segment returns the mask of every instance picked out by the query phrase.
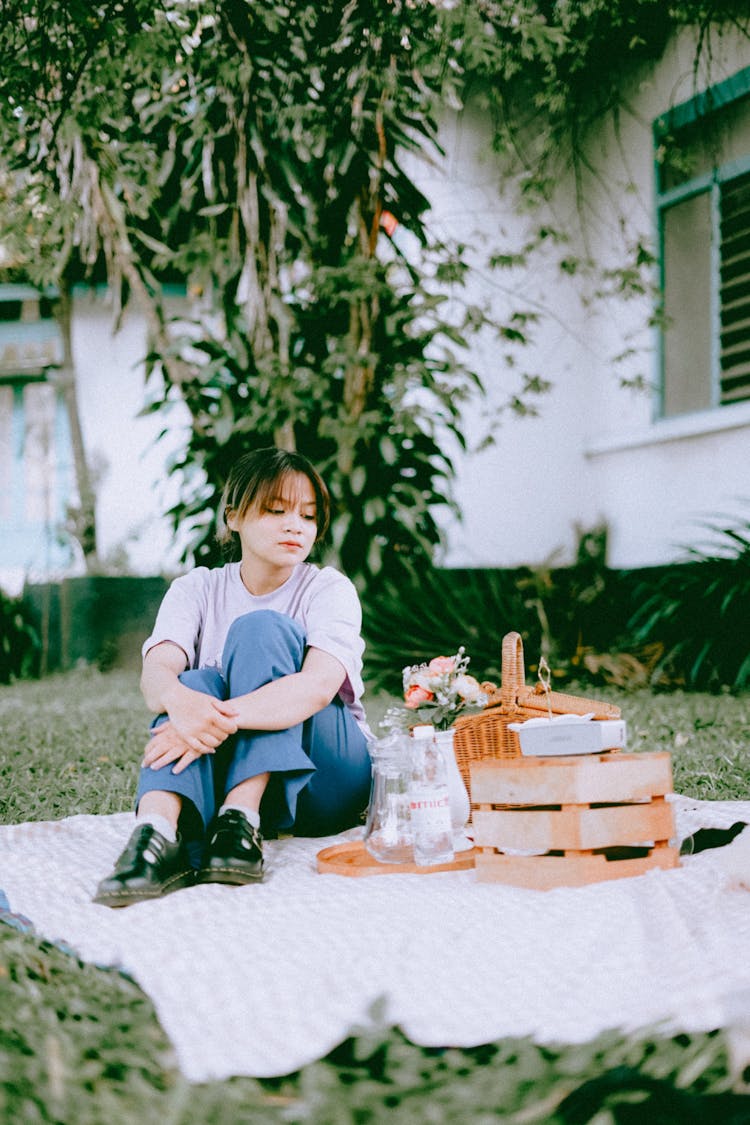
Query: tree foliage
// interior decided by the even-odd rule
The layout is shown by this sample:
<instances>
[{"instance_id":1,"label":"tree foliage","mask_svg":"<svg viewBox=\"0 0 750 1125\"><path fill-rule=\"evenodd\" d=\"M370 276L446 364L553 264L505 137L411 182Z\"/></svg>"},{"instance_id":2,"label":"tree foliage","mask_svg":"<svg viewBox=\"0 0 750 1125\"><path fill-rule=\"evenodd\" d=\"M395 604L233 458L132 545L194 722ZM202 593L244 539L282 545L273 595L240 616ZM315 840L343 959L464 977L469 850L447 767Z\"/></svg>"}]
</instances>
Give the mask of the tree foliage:
<instances>
[{"instance_id":1,"label":"tree foliage","mask_svg":"<svg viewBox=\"0 0 750 1125\"><path fill-rule=\"evenodd\" d=\"M207 514L237 450L273 442L303 448L327 475L337 504L332 547L352 572L374 574L398 556L429 553L440 537L434 509L449 502L447 433L464 442L459 422L461 401L481 384L463 362L466 329L488 328L484 311L455 300L463 272L460 248L428 243L421 221L428 204L402 167L404 154L436 145L435 106L441 76L431 60L441 45L434 9L425 4L408 11L389 3L228 3L167 1L163 5L117 4L65 13L27 14L15 48L34 63L9 100L15 166L4 183L35 202L33 230L15 223L16 253L39 274L62 274L80 263L95 271L102 260L115 290L138 295L150 318L154 361L166 377L164 401L179 393L194 418L190 443L174 469L184 474L185 487L174 520L194 522L194 547L200 559L213 557ZM169 277L189 278L195 314L175 326L165 323L160 282ZM386 208L421 241L418 261L407 262L380 228Z\"/></svg>"},{"instance_id":2,"label":"tree foliage","mask_svg":"<svg viewBox=\"0 0 750 1125\"><path fill-rule=\"evenodd\" d=\"M529 123L537 139L525 182L529 198L542 198L562 159L573 159L588 125L616 106L622 75L639 62L659 55L670 32L685 24L695 25L699 53L708 28L747 20L743 5L725 0L615 0L445 0L110 0L98 3L4 0L0 52L0 198L5 263L19 263L35 281L106 276L119 301L136 295L149 320L153 366L164 380L152 408L165 413L176 397L187 403L192 419L191 440L173 467L184 483L174 522L192 527L192 548L200 561L214 559L210 515L226 470L241 449L275 442L305 450L329 479L335 501L332 552L349 571L366 577L390 571L398 559L428 557L439 540L439 507L450 504L451 444L465 445L461 407L483 384L467 361L469 338L477 332L508 347L524 347L532 321L527 311L509 304L501 323L463 297L467 247L438 241L428 234L429 203L408 172L411 153L439 154L436 115L443 104L459 105L478 81L495 122L495 147L508 158L515 150L518 122ZM506 387L508 405L525 410L546 384L518 368ZM162 301L163 282L187 280L192 312L169 324ZM405 256L382 229L391 214L413 235L418 251ZM624 263L626 284L639 285L649 254L638 246L636 266ZM497 268L518 261L502 252L491 258Z\"/></svg>"}]
</instances>

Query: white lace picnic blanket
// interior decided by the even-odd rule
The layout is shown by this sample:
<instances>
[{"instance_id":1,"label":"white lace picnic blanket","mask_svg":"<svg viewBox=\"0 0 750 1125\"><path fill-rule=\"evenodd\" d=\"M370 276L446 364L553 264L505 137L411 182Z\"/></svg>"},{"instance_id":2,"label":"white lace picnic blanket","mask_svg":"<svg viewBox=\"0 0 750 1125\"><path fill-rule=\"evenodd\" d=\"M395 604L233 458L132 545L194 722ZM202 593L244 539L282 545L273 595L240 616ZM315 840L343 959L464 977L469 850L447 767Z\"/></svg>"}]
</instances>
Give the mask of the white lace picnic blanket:
<instances>
[{"instance_id":1,"label":"white lace picnic blanket","mask_svg":"<svg viewBox=\"0 0 750 1125\"><path fill-rule=\"evenodd\" d=\"M264 884L238 888L208 885L182 890L163 899L114 910L90 902L98 880L107 873L133 828L131 813L0 827L0 884L13 910L30 918L40 936L72 946L85 961L125 969L151 998L187 1079L201 1081L237 1075L271 1076L288 1073L327 1053L354 1029L371 1026L373 1004L381 1000L387 1021L422 1046L472 1046L510 1036L532 1036L539 1042L584 1042L606 1029L697 1031L723 1026L730 998L750 988L750 893L736 877L750 874L749 832L732 844L688 858L679 869L577 888L540 892L477 882L474 872L351 878L316 873L316 853L335 840L290 839L266 844L267 874ZM680 836L703 826L727 827L740 818L750 821L750 802L696 802L675 798Z\"/></svg>"}]
</instances>

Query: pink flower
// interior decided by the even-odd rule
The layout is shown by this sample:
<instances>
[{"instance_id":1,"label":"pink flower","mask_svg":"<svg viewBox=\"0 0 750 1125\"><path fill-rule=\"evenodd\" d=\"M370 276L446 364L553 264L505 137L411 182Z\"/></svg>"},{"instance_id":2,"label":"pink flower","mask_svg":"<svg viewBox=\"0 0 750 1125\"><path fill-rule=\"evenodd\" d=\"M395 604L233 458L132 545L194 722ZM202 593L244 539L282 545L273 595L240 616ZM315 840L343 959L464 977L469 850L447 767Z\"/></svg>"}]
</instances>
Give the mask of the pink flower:
<instances>
[{"instance_id":1,"label":"pink flower","mask_svg":"<svg viewBox=\"0 0 750 1125\"><path fill-rule=\"evenodd\" d=\"M448 674L454 671L455 667L455 657L439 656L434 658L429 662L428 669L430 674L438 676Z\"/></svg>"},{"instance_id":2,"label":"pink flower","mask_svg":"<svg viewBox=\"0 0 750 1125\"><path fill-rule=\"evenodd\" d=\"M404 695L406 708L415 709L425 703L434 699L434 694L418 684L413 684L406 688Z\"/></svg>"}]
</instances>

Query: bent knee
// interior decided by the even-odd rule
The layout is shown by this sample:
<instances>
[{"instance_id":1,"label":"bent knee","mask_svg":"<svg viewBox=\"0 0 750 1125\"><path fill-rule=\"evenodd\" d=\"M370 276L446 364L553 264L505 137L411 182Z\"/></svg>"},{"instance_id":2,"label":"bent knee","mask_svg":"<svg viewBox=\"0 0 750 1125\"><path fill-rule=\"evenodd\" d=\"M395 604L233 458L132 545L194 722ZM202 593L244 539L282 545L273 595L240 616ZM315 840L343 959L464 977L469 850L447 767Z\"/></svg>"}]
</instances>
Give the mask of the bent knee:
<instances>
[{"instance_id":1,"label":"bent knee","mask_svg":"<svg viewBox=\"0 0 750 1125\"><path fill-rule=\"evenodd\" d=\"M275 636L288 637L297 641L304 640L304 632L298 622L287 615L273 609L262 609L249 612L235 619L230 628L227 635L227 641L249 636L255 641Z\"/></svg>"},{"instance_id":2,"label":"bent knee","mask_svg":"<svg viewBox=\"0 0 750 1125\"><path fill-rule=\"evenodd\" d=\"M220 699L226 698L226 685L222 676L218 669L208 667L199 669L189 669L179 675L179 679L182 684L196 691L200 691Z\"/></svg>"}]
</instances>

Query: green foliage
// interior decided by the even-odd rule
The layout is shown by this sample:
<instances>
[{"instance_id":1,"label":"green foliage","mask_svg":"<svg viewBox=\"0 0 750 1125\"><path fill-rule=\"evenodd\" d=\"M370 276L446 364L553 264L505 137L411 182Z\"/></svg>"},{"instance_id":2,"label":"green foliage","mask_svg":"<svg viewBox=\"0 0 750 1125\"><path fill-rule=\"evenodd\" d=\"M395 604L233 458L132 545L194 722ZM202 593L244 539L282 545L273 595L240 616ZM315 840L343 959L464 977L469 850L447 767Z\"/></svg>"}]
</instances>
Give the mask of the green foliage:
<instances>
[{"instance_id":1,"label":"green foliage","mask_svg":"<svg viewBox=\"0 0 750 1125\"><path fill-rule=\"evenodd\" d=\"M463 298L469 247L431 241L426 234L429 203L408 174L410 153L437 154L436 114L475 95L493 115L495 146L507 171L520 168L521 197L529 211L547 198L563 167L584 163L587 129L620 106L624 85L643 62L658 59L670 34L688 25L695 28L696 62L710 60L711 34L729 24L747 34L749 17L741 0L618 1L480 0L434 3L423 0L251 0L126 0L105 6L8 0L0 33L0 202L4 260L39 281L107 278L118 297L136 296L148 316L155 378L151 405L168 421L175 399L186 402L193 422L189 443L172 465L182 489L171 517L188 530L198 561L216 561L210 518L224 475L238 451L264 444L297 445L317 463L331 484L336 509L329 555L362 581L393 574L403 559L426 561L440 540L440 511L451 504L452 449L466 444L461 407L484 388L465 356L472 337L499 344L506 372L504 409L531 414L549 383L517 362L541 314L509 304L498 321ZM653 253L639 235L623 246L623 263L603 269L571 252L567 233L544 214L524 245L489 248L489 268L522 267L553 247L563 274L594 276L593 297L650 293ZM168 324L161 295L165 280L185 280L194 305L180 324ZM421 247L406 259L382 230L383 211L390 211ZM492 426L471 440L495 440Z\"/></svg>"},{"instance_id":2,"label":"green foliage","mask_svg":"<svg viewBox=\"0 0 750 1125\"><path fill-rule=\"evenodd\" d=\"M441 87L439 12L429 3L403 8L383 0L365 5L334 0L224 4L211 0L150 6L134 0L88 19L50 17L51 29L31 19L17 44L30 67L9 99L5 128L25 190L40 194L31 229L40 250L34 258L52 273L73 269L79 257L95 271L103 256L111 283L125 283L149 312L154 349L152 359L165 381L154 393L152 409L166 410L177 395L193 416L190 441L171 468L183 478L182 494L171 516L192 532L192 549L200 561L216 561L209 517L228 467L241 450L274 443L303 449L323 471L333 492L335 514L330 552L353 576L377 575L405 557L428 557L440 538L437 511L450 503L448 439L462 446L461 407L469 395L482 393L480 381L464 362L468 334L499 330L479 307L461 304L465 248L427 241L422 222L428 203L403 168L410 151L437 151L434 113ZM159 284L164 278L185 278L196 304L179 324L166 325ZM380 227L384 208L392 212L421 248L407 261ZM59 98L48 82L49 65L61 72ZM113 28L131 30L126 54ZM526 339L517 319L511 327L517 343ZM527 383L527 398L543 389ZM75 43L83 54L73 65Z\"/></svg>"},{"instance_id":3,"label":"green foliage","mask_svg":"<svg viewBox=\"0 0 750 1125\"><path fill-rule=\"evenodd\" d=\"M22 598L12 598L0 590L0 683L8 683L14 679L27 677L33 674L37 666L40 643L29 608Z\"/></svg>"},{"instance_id":4,"label":"green foliage","mask_svg":"<svg viewBox=\"0 0 750 1125\"><path fill-rule=\"evenodd\" d=\"M521 633L524 642L526 669L533 677L541 655L548 660L554 678L630 688L643 687L746 690L750 684L750 640L739 623L750 619L750 524L727 528L713 527L714 554L692 551L694 561L631 571L612 570L605 565L606 529L595 529L581 536L576 564L561 568L546 566L499 571L441 570L431 567L411 568L395 579L364 593L363 607L368 673L374 685L399 695L401 667L464 647L471 658L471 673L481 680L500 681L500 648L503 635L511 630Z\"/></svg>"},{"instance_id":5,"label":"green foliage","mask_svg":"<svg viewBox=\"0 0 750 1125\"><path fill-rule=\"evenodd\" d=\"M243 449L275 443L299 447L318 465L331 487L335 511L329 552L352 576L376 576L407 556L428 557L441 537L435 512L450 502L451 461L444 448L449 435L463 445L459 410L469 394L482 392L477 375L463 365L466 334L488 328L487 316L477 308L460 309L457 298L464 274L460 248L427 243L421 221L428 204L404 171L402 162L411 149L435 149L434 107L438 84L420 64L435 32L435 9L418 4L410 14L408 35L399 8L382 0L372 5L300 2L287 7L283 20L272 3L223 10L184 65L197 117L211 124L201 133L191 121L178 133L177 149L211 175L191 180L171 209L160 196L151 209L161 215L160 246L173 245L177 228L183 236L170 264L199 285L208 303L200 320L172 344L180 393L194 417L191 438L175 469L185 473L187 487L171 515L194 530L191 547L201 562L217 561L206 512L214 508L226 469ZM385 207L423 243L417 261L405 261L380 228ZM167 98L150 110L172 128L173 107ZM232 47L231 80L221 65ZM185 171L177 162L172 174L185 184ZM245 85L236 83L237 51Z\"/></svg>"},{"instance_id":6,"label":"green foliage","mask_svg":"<svg viewBox=\"0 0 750 1125\"><path fill-rule=\"evenodd\" d=\"M461 76L480 84L496 123L496 145L500 151L520 155L515 131L526 125L536 137L532 158L526 165L529 192L544 194L562 162L580 157L587 130L622 105L623 85L643 63L659 60L671 35L685 26L694 29L696 56L710 63L711 32L731 27L746 35L750 30L750 15L743 0L680 0L667 4L659 0L589 0L553 3L548 0L518 0L512 3L468 0L445 8L443 25L461 65Z\"/></svg>"},{"instance_id":7,"label":"green foliage","mask_svg":"<svg viewBox=\"0 0 750 1125\"><path fill-rule=\"evenodd\" d=\"M101 1121L124 1122L141 1118L148 1120L154 1103L164 1105L165 1121L181 1084L174 1076L172 1050L156 1020L151 1003L130 980L120 974L80 963L69 953L0 924L0 1068L0 1119L6 1122L74 1122L78 1125L100 1125Z\"/></svg>"},{"instance_id":8,"label":"green foliage","mask_svg":"<svg viewBox=\"0 0 750 1125\"><path fill-rule=\"evenodd\" d=\"M750 621L750 520L727 527L715 523L707 525L712 538L708 547L691 549L693 561L669 568L637 584L634 593L634 612L627 626L636 644L658 642L663 650L654 672L655 681L664 680L703 690L716 690L726 686L739 691L750 686L750 641L745 623Z\"/></svg>"},{"instance_id":9,"label":"green foliage","mask_svg":"<svg viewBox=\"0 0 750 1125\"><path fill-rule=\"evenodd\" d=\"M463 645L470 660L469 672L478 679L500 681L502 636L513 629L522 632L532 652L538 651L540 633L537 615L529 607L521 584L531 573L527 568L517 571L441 570L429 566L421 568L406 568L396 579L385 582L374 591L366 591L363 600L363 628L366 641L366 674L374 687L400 695L402 667L428 661L434 656L451 654Z\"/></svg>"},{"instance_id":10,"label":"green foliage","mask_svg":"<svg viewBox=\"0 0 750 1125\"><path fill-rule=\"evenodd\" d=\"M542 1048L528 1040L513 1039L469 1049L417 1049L396 1030L379 1030L353 1037L305 1072L304 1094L294 1120L332 1123L358 1121L426 1125L430 1122L458 1122L471 1124L494 1120L585 1125L589 1122L611 1120L607 1111L632 1100L631 1090L642 1091L641 1103L645 1115L636 1120L669 1122L708 1121L713 1107L719 1112L746 1112L747 1100L727 1092L721 1036L711 1035L625 1043L613 1034L577 1048Z\"/></svg>"},{"instance_id":11,"label":"green foliage","mask_svg":"<svg viewBox=\"0 0 750 1125\"><path fill-rule=\"evenodd\" d=\"M611 297L616 311L624 300L647 297L653 312L643 317L643 328L651 327L662 317L660 294L654 280L657 249L650 229L632 229L632 210L616 199L630 197L634 183L619 183L601 164L601 124L611 125L619 144L621 119L633 113L632 95L651 75L671 37L688 29L693 45L692 71L697 86L709 83L724 35L750 36L750 12L744 0L575 0L465 0L444 5L443 28L453 54L446 96L451 105L460 105L471 97L493 117L495 146L504 176L518 188L516 206L530 232L522 246L505 246L490 253L489 265L532 269L537 254L557 262L562 277L577 276L576 290L585 307L591 305L601 313ZM569 183L571 170L584 246L589 217L596 223L600 187L607 185L612 229L619 229L616 261L604 264L574 249L570 221L560 222L555 194L561 182ZM650 383L643 371L632 372L634 349L629 346L610 355L609 366L621 385L644 391ZM646 361L650 344L639 350Z\"/></svg>"},{"instance_id":12,"label":"green foliage","mask_svg":"<svg viewBox=\"0 0 750 1125\"><path fill-rule=\"evenodd\" d=\"M620 574L606 568L606 527L580 533L576 562L570 567L539 566L500 570L409 568L394 580L365 592L363 603L364 630L367 641L368 674L376 686L399 693L401 663L419 663L435 655L452 653L462 644L471 658L470 672L481 680L501 681L501 641L506 632L517 631L523 636L527 670L535 673L540 656L546 657L556 678L571 676L611 683L614 667L593 662L592 655L606 653L614 638L622 639L622 630L631 610L631 591Z\"/></svg>"}]
</instances>

